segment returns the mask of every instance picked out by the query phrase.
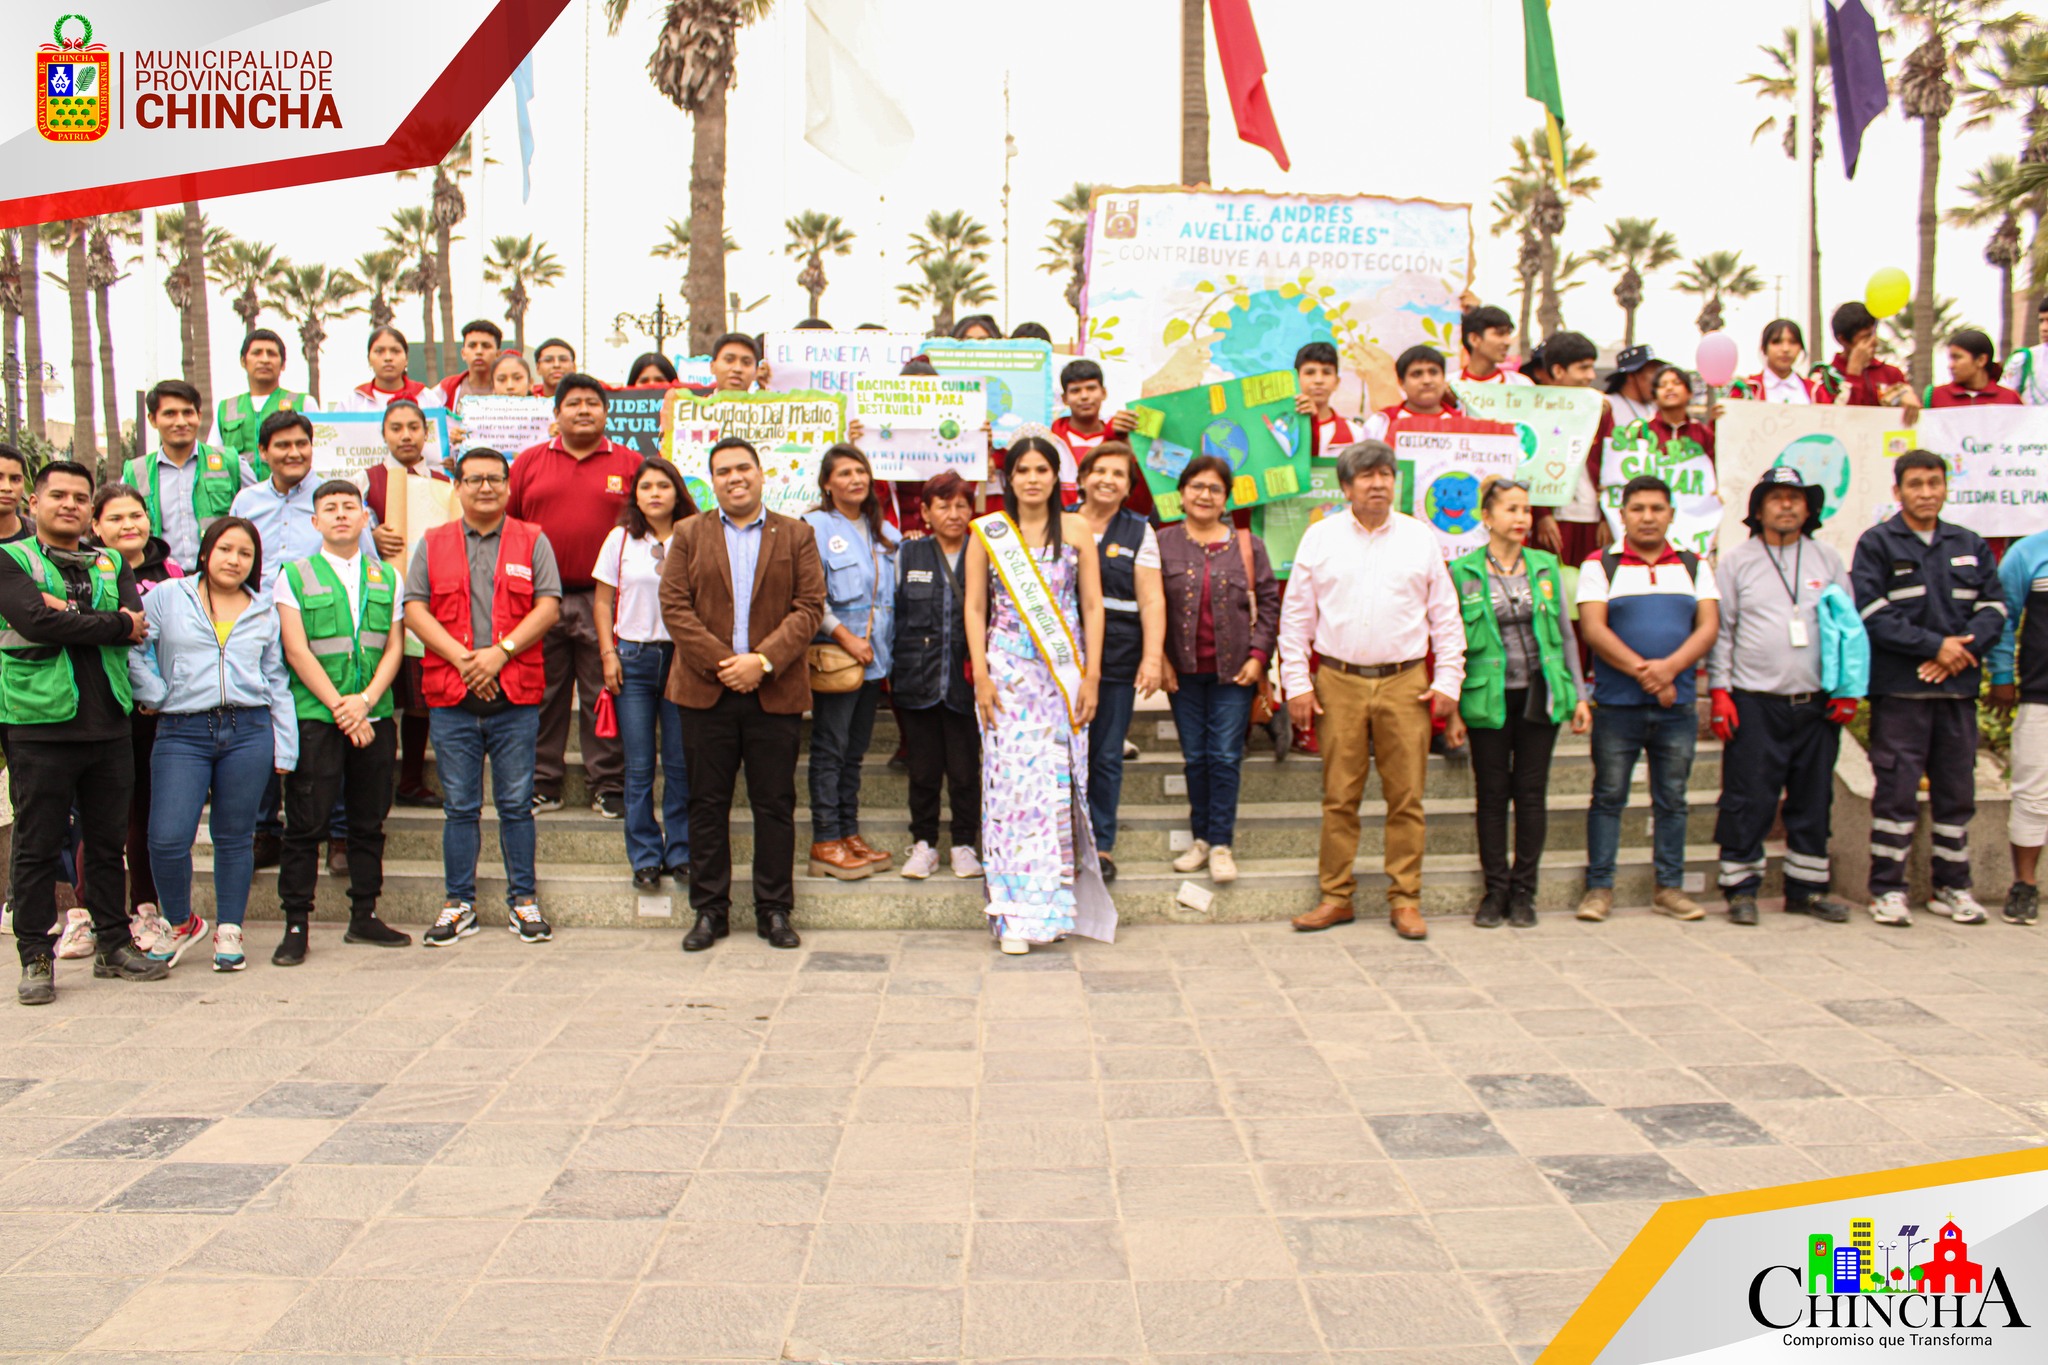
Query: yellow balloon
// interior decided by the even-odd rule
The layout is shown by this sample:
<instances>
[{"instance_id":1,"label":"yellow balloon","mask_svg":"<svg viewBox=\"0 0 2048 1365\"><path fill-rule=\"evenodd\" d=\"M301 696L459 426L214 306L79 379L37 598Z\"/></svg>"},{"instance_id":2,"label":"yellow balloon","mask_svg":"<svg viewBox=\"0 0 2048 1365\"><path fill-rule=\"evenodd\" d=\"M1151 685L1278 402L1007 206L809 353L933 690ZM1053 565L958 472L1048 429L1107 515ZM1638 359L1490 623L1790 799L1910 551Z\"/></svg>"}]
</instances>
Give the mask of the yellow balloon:
<instances>
[{"instance_id":1,"label":"yellow balloon","mask_svg":"<svg viewBox=\"0 0 2048 1365\"><path fill-rule=\"evenodd\" d=\"M1872 314L1881 319L1897 314L1907 306L1911 297L1911 282L1904 272L1896 268L1884 268L1874 273L1866 286L1865 303Z\"/></svg>"}]
</instances>

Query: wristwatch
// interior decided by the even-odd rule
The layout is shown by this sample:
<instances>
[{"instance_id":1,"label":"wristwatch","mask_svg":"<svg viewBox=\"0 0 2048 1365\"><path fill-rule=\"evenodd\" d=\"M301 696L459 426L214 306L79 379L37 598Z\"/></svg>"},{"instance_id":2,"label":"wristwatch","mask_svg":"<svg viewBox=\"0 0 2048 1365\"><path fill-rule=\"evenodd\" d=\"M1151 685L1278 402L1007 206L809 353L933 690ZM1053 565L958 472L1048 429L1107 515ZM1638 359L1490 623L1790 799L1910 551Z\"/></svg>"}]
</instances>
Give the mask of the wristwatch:
<instances>
[{"instance_id":1,"label":"wristwatch","mask_svg":"<svg viewBox=\"0 0 2048 1365\"><path fill-rule=\"evenodd\" d=\"M508 659L517 653L517 647L509 635L495 642L497 646L507 655Z\"/></svg>"},{"instance_id":2,"label":"wristwatch","mask_svg":"<svg viewBox=\"0 0 2048 1365\"><path fill-rule=\"evenodd\" d=\"M773 663L765 654L756 652L756 657L760 659L764 675L772 675L773 671Z\"/></svg>"}]
</instances>

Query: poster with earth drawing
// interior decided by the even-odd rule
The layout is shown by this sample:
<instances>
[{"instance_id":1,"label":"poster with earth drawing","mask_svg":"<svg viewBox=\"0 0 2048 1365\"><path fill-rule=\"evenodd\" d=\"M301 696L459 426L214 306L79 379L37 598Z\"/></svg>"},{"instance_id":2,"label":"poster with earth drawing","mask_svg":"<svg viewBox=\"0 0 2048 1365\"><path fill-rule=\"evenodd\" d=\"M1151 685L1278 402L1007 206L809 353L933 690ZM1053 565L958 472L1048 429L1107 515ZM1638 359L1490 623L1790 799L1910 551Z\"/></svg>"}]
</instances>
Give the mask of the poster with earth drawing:
<instances>
[{"instance_id":1,"label":"poster with earth drawing","mask_svg":"<svg viewBox=\"0 0 2048 1365\"><path fill-rule=\"evenodd\" d=\"M1751 534L1745 525L1750 493L1763 469L1784 464L1800 470L1807 482L1821 486L1826 498L1819 538L1833 545L1846 560L1852 559L1856 540L1866 528L1893 514L1891 460L1916 446L1914 432L1901 426L1898 409L1825 405L1805 406L1729 400L1716 429L1716 460L1725 502L1717 544L1724 551L1742 543Z\"/></svg>"},{"instance_id":2,"label":"poster with earth drawing","mask_svg":"<svg viewBox=\"0 0 2048 1365\"><path fill-rule=\"evenodd\" d=\"M1333 401L1339 413L1363 414L1400 401L1393 361L1409 345L1432 343L1455 362L1461 295L1473 276L1471 206L1374 197L1284 195L1173 189L1099 189L1093 197L1087 245L1083 353L1102 364L1112 404L1293 367L1295 353L1307 341L1331 341L1339 352L1342 383Z\"/></svg>"},{"instance_id":3,"label":"poster with earth drawing","mask_svg":"<svg viewBox=\"0 0 2048 1365\"><path fill-rule=\"evenodd\" d=\"M1397 507L1427 524L1437 537L1447 560L1486 544L1487 535L1480 517L1480 492L1486 477L1512 477L1523 458L1523 445L1516 425L1472 419L1409 426L1397 422L1390 430L1390 442L1409 475L1397 489Z\"/></svg>"}]
</instances>

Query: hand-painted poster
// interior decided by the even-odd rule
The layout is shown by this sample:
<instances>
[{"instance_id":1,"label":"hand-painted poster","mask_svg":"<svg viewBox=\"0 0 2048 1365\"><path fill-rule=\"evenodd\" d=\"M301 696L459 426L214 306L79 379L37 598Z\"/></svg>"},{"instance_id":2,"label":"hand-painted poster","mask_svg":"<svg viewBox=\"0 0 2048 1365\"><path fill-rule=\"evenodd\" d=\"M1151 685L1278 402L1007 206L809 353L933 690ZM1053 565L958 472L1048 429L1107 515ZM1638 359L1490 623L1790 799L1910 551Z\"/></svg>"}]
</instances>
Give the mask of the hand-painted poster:
<instances>
[{"instance_id":1,"label":"hand-painted poster","mask_svg":"<svg viewBox=\"0 0 2048 1365\"><path fill-rule=\"evenodd\" d=\"M2025 536L2048 528L2048 408L2026 406L1927 409L1920 414L1915 432L1920 447L1941 455L1949 463L1949 496L1942 516L1986 536Z\"/></svg>"},{"instance_id":2,"label":"hand-painted poster","mask_svg":"<svg viewBox=\"0 0 2048 1365\"><path fill-rule=\"evenodd\" d=\"M1636 476L1649 475L1662 479L1671 489L1674 517L1667 537L1672 545L1705 557L1715 549L1717 533L1724 514L1714 462L1699 444L1682 435L1661 446L1645 422L1632 422L1616 431L1609 439L1604 452L1599 492L1602 511L1616 541L1622 540L1621 498L1625 485Z\"/></svg>"},{"instance_id":3,"label":"hand-painted poster","mask_svg":"<svg viewBox=\"0 0 2048 1365\"><path fill-rule=\"evenodd\" d=\"M1556 507L1569 502L1575 490L1577 475L1598 432L1604 401L1596 390L1532 385L1453 383L1459 407L1473 417L1511 424L1518 429L1525 457L1518 477L1530 484L1532 505Z\"/></svg>"},{"instance_id":4,"label":"hand-painted poster","mask_svg":"<svg viewBox=\"0 0 2048 1365\"><path fill-rule=\"evenodd\" d=\"M1332 403L1341 412L1373 412L1401 400L1393 360L1410 345L1428 342L1455 358L1462 293L1473 276L1471 206L1362 196L1292 196L1175 189L1097 190L1092 205L1088 239L1084 353L1102 363L1112 404L1292 367L1298 347L1313 340L1335 343L1343 379Z\"/></svg>"},{"instance_id":5,"label":"hand-painted poster","mask_svg":"<svg viewBox=\"0 0 2048 1365\"><path fill-rule=\"evenodd\" d=\"M477 449L497 450L512 459L531 446L548 441L553 423L553 401L551 397L519 395L463 395L459 419L463 432L462 453Z\"/></svg>"},{"instance_id":6,"label":"hand-painted poster","mask_svg":"<svg viewBox=\"0 0 2048 1365\"><path fill-rule=\"evenodd\" d=\"M1798 406L1752 402L1726 403L1716 429L1716 456L1725 505L1717 544L1726 551L1750 535L1744 524L1751 490L1764 469L1783 464L1795 468L1824 491L1823 523L1819 536L1850 560L1860 533L1896 511L1891 499L1893 458L1915 447L1914 431L1901 427L1898 409L1841 405Z\"/></svg>"},{"instance_id":7,"label":"hand-painted poster","mask_svg":"<svg viewBox=\"0 0 2048 1365\"><path fill-rule=\"evenodd\" d=\"M677 390L665 385L615 389L608 392L606 436L615 443L631 447L645 458L664 454L663 415L670 394Z\"/></svg>"},{"instance_id":8,"label":"hand-painted poster","mask_svg":"<svg viewBox=\"0 0 2048 1365\"><path fill-rule=\"evenodd\" d=\"M1300 542L1308 527L1328 516L1348 512L1348 503L1339 485L1334 465L1324 464L1311 469L1304 491L1295 496L1258 505L1251 511L1252 529L1264 541L1277 578L1289 578Z\"/></svg>"},{"instance_id":9,"label":"hand-painted poster","mask_svg":"<svg viewBox=\"0 0 2048 1365\"><path fill-rule=\"evenodd\" d=\"M313 459L309 475L316 483L328 479L351 479L384 459L388 450L382 438L383 409L372 412L309 412L305 414L313 423ZM429 436L427 448L432 467L438 467L440 451L445 450L449 419L445 410L430 409L426 412Z\"/></svg>"},{"instance_id":10,"label":"hand-painted poster","mask_svg":"<svg viewBox=\"0 0 2048 1365\"><path fill-rule=\"evenodd\" d=\"M922 350L941 376L980 380L986 397L987 418L998 448L1006 447L1009 435L1026 422L1050 427L1055 411L1055 357L1048 342L1029 338L974 341L935 337L923 343Z\"/></svg>"},{"instance_id":11,"label":"hand-painted poster","mask_svg":"<svg viewBox=\"0 0 2048 1365\"><path fill-rule=\"evenodd\" d=\"M694 501L705 510L717 506L708 481L710 448L726 436L740 436L756 446L765 473L764 504L771 509L795 516L815 506L820 496L816 475L823 450L844 437L847 396L821 393L719 392L703 395L679 388L666 390L667 410L662 420L664 454L682 470Z\"/></svg>"},{"instance_id":12,"label":"hand-painted poster","mask_svg":"<svg viewBox=\"0 0 2048 1365\"><path fill-rule=\"evenodd\" d=\"M1486 543L1486 532L1480 518L1480 492L1486 477L1510 477L1523 459L1523 446L1515 425L1472 419L1410 425L1396 424L1390 431L1391 443L1406 475L1397 494L1397 507L1424 522L1436 535L1447 560Z\"/></svg>"},{"instance_id":13,"label":"hand-painted poster","mask_svg":"<svg viewBox=\"0 0 2048 1365\"><path fill-rule=\"evenodd\" d=\"M1179 475L1196 455L1214 455L1226 460L1234 474L1230 506L1242 509L1297 495L1308 486L1309 442L1306 421L1295 413L1296 375L1288 369L1140 399L1130 405L1139 420L1129 439L1161 520L1170 521L1180 518Z\"/></svg>"},{"instance_id":14,"label":"hand-painted poster","mask_svg":"<svg viewBox=\"0 0 2048 1365\"><path fill-rule=\"evenodd\" d=\"M768 367L768 387L779 392L813 391L851 395L854 381L862 375L895 375L925 344L921 334L912 332L864 331L840 332L817 328L766 333L764 362Z\"/></svg>"},{"instance_id":15,"label":"hand-painted poster","mask_svg":"<svg viewBox=\"0 0 2048 1365\"><path fill-rule=\"evenodd\" d=\"M857 378L853 392L855 417L863 424L861 448L870 459L875 479L921 482L949 469L974 483L987 478L987 449L985 402L979 379L876 375Z\"/></svg>"}]
</instances>

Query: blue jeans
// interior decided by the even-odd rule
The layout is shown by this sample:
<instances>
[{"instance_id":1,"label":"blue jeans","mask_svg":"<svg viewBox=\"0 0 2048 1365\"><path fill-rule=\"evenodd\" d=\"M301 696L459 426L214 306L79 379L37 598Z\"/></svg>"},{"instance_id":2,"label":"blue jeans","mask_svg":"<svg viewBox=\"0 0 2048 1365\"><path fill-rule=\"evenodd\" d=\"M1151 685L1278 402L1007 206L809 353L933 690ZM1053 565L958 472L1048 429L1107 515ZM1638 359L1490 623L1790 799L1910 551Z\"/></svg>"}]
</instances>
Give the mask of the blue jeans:
<instances>
[{"instance_id":1,"label":"blue jeans","mask_svg":"<svg viewBox=\"0 0 2048 1365\"><path fill-rule=\"evenodd\" d=\"M690 863L688 804L689 795L679 707L663 696L673 657L673 644L620 640L617 645L623 683L616 700L620 744L624 752L624 834L629 864L635 870L679 867ZM664 783L661 818L656 820L653 792L657 761Z\"/></svg>"},{"instance_id":2,"label":"blue jeans","mask_svg":"<svg viewBox=\"0 0 2048 1365\"><path fill-rule=\"evenodd\" d=\"M871 739L880 696L880 680L869 680L852 692L812 696L812 727L808 769L814 840L821 843L838 841L860 833L859 812L863 760Z\"/></svg>"},{"instance_id":3,"label":"blue jeans","mask_svg":"<svg viewBox=\"0 0 2048 1365\"><path fill-rule=\"evenodd\" d=\"M1183 753L1194 838L1223 848L1232 845L1241 781L1241 767L1251 709L1257 689L1222 680L1216 675L1182 675L1169 701Z\"/></svg>"},{"instance_id":4,"label":"blue jeans","mask_svg":"<svg viewBox=\"0 0 2048 1365\"><path fill-rule=\"evenodd\" d=\"M1124 767L1123 748L1135 707L1135 683L1104 680L1099 684L1098 709L1088 729L1087 803L1097 851L1106 854L1114 849Z\"/></svg>"},{"instance_id":5,"label":"blue jeans","mask_svg":"<svg viewBox=\"0 0 2048 1365\"><path fill-rule=\"evenodd\" d=\"M1658 888L1682 887L1687 827L1686 791L1696 746L1698 720L1693 705L1683 704L1667 708L1654 705L1609 705L1595 708L1592 735L1594 786L1587 819L1588 888L1613 888L1619 846L1621 813L1627 802L1637 757L1647 751L1652 802L1655 879Z\"/></svg>"},{"instance_id":6,"label":"blue jeans","mask_svg":"<svg viewBox=\"0 0 2048 1365\"><path fill-rule=\"evenodd\" d=\"M243 923L254 866L253 836L267 779L274 777L274 745L271 714L267 708L227 707L196 713L165 713L159 716L151 763L152 800L148 835L150 862L163 915L173 925L183 924L191 917L192 851L202 807L211 799L209 829L214 851L214 889L218 922L231 925Z\"/></svg>"},{"instance_id":7,"label":"blue jeans","mask_svg":"<svg viewBox=\"0 0 2048 1365\"><path fill-rule=\"evenodd\" d=\"M474 905L484 761L490 759L493 801L499 817L501 853L508 884L508 906L535 901L535 833L532 809L539 712L536 705L516 705L496 715L481 718L457 707L432 707L429 713L430 737L437 758L444 797L443 853L445 896Z\"/></svg>"}]
</instances>

